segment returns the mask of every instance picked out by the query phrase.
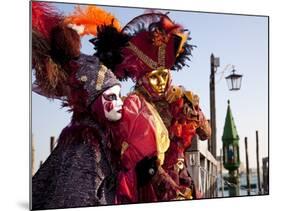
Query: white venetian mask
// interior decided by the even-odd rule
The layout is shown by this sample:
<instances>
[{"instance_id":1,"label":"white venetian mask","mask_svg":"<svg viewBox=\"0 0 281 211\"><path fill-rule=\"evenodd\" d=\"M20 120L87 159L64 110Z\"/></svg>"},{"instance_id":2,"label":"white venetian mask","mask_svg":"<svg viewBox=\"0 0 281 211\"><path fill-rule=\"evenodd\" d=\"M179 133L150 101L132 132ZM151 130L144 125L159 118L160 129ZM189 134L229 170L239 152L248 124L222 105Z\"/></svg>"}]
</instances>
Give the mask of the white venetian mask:
<instances>
[{"instance_id":1,"label":"white venetian mask","mask_svg":"<svg viewBox=\"0 0 281 211\"><path fill-rule=\"evenodd\" d=\"M116 121L122 118L122 107L123 103L120 97L121 95L120 90L121 92L121 87L118 85L116 85L112 87L103 92L102 97L102 102L105 115L106 118L111 121Z\"/></svg>"}]
</instances>

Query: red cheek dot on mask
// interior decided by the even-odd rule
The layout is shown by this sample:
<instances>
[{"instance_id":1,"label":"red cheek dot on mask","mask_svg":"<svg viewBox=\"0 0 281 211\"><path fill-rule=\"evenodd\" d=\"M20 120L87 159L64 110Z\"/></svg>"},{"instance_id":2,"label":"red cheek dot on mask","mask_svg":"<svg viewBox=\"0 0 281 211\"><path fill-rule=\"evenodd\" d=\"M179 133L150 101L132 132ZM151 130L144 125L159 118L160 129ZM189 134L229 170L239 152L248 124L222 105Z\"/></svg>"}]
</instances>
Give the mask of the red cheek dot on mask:
<instances>
[{"instance_id":1,"label":"red cheek dot on mask","mask_svg":"<svg viewBox=\"0 0 281 211\"><path fill-rule=\"evenodd\" d=\"M105 110L108 112L110 112L113 108L113 103L111 102L105 102L104 105Z\"/></svg>"}]
</instances>

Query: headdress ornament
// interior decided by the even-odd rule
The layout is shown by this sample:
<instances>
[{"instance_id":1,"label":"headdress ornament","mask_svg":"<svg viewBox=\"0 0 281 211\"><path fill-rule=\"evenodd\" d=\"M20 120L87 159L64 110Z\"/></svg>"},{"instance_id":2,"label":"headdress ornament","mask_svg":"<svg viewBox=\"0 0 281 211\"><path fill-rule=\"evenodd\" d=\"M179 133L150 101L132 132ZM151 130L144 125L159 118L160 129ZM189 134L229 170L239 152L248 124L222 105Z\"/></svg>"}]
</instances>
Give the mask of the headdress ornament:
<instances>
[{"instance_id":1,"label":"headdress ornament","mask_svg":"<svg viewBox=\"0 0 281 211\"><path fill-rule=\"evenodd\" d=\"M103 59L105 64L110 63L113 68L114 72L119 79L124 80L131 77L133 80L137 80L142 77L145 73L150 72L156 69L167 69L178 70L182 68L182 66L186 65L185 61L189 59L193 46L186 43L188 39L190 41L189 32L179 25L174 23L167 15L159 12L151 12L136 17L127 24L118 35L121 39L112 39L111 43L114 47L113 50L109 48L106 49L102 48L102 43L106 43L105 40L106 33L105 32L110 26L104 28L98 31L97 37L93 42L98 55L112 55L107 59ZM112 51L113 52L123 58L117 60L117 62L112 65L114 58ZM127 39L127 42L123 41ZM115 52L119 51L118 54Z\"/></svg>"}]
</instances>

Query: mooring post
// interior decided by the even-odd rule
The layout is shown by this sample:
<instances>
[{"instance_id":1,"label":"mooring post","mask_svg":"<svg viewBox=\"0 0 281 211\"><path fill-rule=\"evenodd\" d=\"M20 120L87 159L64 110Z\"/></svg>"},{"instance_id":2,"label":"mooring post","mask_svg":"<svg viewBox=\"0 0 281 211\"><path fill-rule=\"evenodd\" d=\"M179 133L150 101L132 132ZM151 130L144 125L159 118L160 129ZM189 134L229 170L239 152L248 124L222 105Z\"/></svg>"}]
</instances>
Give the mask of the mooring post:
<instances>
[{"instance_id":1,"label":"mooring post","mask_svg":"<svg viewBox=\"0 0 281 211\"><path fill-rule=\"evenodd\" d=\"M245 145L246 161L246 168L247 184L247 194L250 195L251 189L250 184L249 165L248 154L248 150L247 137L245 137Z\"/></svg>"},{"instance_id":2,"label":"mooring post","mask_svg":"<svg viewBox=\"0 0 281 211\"><path fill-rule=\"evenodd\" d=\"M51 154L54 149L55 147L55 138L56 137L52 136L50 138L50 152Z\"/></svg>"},{"instance_id":3,"label":"mooring post","mask_svg":"<svg viewBox=\"0 0 281 211\"><path fill-rule=\"evenodd\" d=\"M261 188L260 175L260 171L259 156L259 142L258 131L256 131L256 153L257 159L256 157L257 161L257 174L258 190L258 194L261 194L262 193Z\"/></svg>"}]
</instances>

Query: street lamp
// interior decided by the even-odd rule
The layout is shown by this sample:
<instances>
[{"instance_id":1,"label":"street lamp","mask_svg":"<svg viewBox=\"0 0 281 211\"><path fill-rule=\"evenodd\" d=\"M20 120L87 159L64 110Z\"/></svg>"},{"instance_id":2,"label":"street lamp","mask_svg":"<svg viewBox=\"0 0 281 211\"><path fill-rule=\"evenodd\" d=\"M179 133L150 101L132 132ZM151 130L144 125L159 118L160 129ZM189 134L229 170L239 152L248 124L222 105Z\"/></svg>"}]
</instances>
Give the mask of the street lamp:
<instances>
[{"instance_id":1,"label":"street lamp","mask_svg":"<svg viewBox=\"0 0 281 211\"><path fill-rule=\"evenodd\" d=\"M215 57L212 53L211 55L210 60L211 65L210 84L210 120L211 128L212 132L210 142L208 146L208 149L214 157L214 158L218 157L216 155L217 142L216 135L216 113L215 92L215 75L217 71L217 69L220 65L220 61L219 57ZM232 91L236 91L240 89L241 87L242 75L236 74L235 71L234 66L232 66L233 69L231 74L225 78L228 84L229 90Z\"/></svg>"},{"instance_id":2,"label":"street lamp","mask_svg":"<svg viewBox=\"0 0 281 211\"><path fill-rule=\"evenodd\" d=\"M235 73L236 69L235 71L234 66L233 67L232 74L231 74L226 77L225 78L227 82L228 87L230 91L235 91L240 90L241 86L242 79L242 75L238 74Z\"/></svg>"}]
</instances>

